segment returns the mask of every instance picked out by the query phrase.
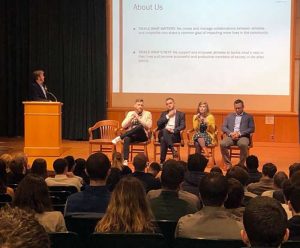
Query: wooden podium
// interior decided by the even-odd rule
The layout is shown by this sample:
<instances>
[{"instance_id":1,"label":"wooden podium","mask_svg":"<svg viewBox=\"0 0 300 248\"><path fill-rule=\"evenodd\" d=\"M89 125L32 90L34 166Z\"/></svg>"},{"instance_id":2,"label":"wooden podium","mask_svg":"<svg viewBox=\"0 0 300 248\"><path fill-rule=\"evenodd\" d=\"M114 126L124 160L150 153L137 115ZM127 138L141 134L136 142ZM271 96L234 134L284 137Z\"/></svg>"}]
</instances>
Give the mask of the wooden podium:
<instances>
[{"instance_id":1,"label":"wooden podium","mask_svg":"<svg viewBox=\"0 0 300 248\"><path fill-rule=\"evenodd\" d=\"M24 151L28 156L60 156L62 152L61 125L62 124L61 117L61 109L63 104L59 102L43 102L34 101L30 102L23 102L24 106L24 134L25 138Z\"/></svg>"}]
</instances>

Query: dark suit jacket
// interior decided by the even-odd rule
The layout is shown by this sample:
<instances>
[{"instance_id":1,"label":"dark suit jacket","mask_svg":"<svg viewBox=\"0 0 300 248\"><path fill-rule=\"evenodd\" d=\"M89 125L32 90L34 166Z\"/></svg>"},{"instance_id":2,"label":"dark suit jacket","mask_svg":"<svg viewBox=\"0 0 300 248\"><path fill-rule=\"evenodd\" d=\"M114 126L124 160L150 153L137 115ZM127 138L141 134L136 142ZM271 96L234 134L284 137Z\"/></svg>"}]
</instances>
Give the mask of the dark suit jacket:
<instances>
[{"instance_id":1,"label":"dark suit jacket","mask_svg":"<svg viewBox=\"0 0 300 248\"><path fill-rule=\"evenodd\" d=\"M35 101L48 101L47 96L46 98L39 84L38 83L34 81L30 86L30 100Z\"/></svg>"},{"instance_id":2,"label":"dark suit jacket","mask_svg":"<svg viewBox=\"0 0 300 248\"><path fill-rule=\"evenodd\" d=\"M250 137L250 134L255 132L255 125L254 123L253 116L248 114L244 112L241 120L240 129L241 137ZM228 135L232 132L234 131L234 127L236 114L234 113L230 113L225 119L222 127L222 131Z\"/></svg>"},{"instance_id":3,"label":"dark suit jacket","mask_svg":"<svg viewBox=\"0 0 300 248\"><path fill-rule=\"evenodd\" d=\"M180 141L180 131L185 129L186 126L185 121L185 113L178 111L176 111L175 118L175 123L174 134ZM160 117L157 122L158 130L164 129L167 124L168 120L166 117L166 116L168 113L168 111L163 111L165 112L162 112Z\"/></svg>"}]
</instances>

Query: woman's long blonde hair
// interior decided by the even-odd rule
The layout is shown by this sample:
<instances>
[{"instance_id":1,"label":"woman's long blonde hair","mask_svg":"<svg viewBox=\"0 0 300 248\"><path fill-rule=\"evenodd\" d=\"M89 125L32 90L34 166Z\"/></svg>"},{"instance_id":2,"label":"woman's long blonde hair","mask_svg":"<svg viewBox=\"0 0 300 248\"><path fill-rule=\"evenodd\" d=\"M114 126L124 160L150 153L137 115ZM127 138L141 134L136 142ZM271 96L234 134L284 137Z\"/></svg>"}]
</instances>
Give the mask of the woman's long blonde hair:
<instances>
[{"instance_id":1,"label":"woman's long blonde hair","mask_svg":"<svg viewBox=\"0 0 300 248\"><path fill-rule=\"evenodd\" d=\"M142 233L144 232L149 233L154 233L154 227L151 221L153 217L150 207L146 199L146 194L144 188L142 184L139 180L131 176L127 176L122 178L116 186L111 196L110 202L107 209L105 214L101 220L97 224L95 230L97 232L114 232L137 233Z\"/></svg>"},{"instance_id":2,"label":"woman's long blonde hair","mask_svg":"<svg viewBox=\"0 0 300 248\"><path fill-rule=\"evenodd\" d=\"M123 167L123 157L121 153L119 152L114 152L112 155L112 162L111 166L112 168L116 168L122 171Z\"/></svg>"},{"instance_id":3,"label":"woman's long blonde hair","mask_svg":"<svg viewBox=\"0 0 300 248\"><path fill-rule=\"evenodd\" d=\"M200 113L199 109L201 105L205 105L206 107L206 111L205 116L209 115L210 112L209 109L208 103L205 101L201 102L199 102L198 107L196 112L197 114Z\"/></svg>"}]
</instances>

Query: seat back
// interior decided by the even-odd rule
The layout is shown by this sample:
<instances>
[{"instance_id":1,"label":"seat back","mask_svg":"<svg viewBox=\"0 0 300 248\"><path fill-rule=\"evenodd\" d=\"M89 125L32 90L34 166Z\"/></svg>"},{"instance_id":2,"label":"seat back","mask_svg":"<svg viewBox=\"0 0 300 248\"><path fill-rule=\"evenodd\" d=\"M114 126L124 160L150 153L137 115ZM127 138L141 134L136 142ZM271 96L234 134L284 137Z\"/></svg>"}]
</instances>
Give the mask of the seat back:
<instances>
[{"instance_id":1,"label":"seat back","mask_svg":"<svg viewBox=\"0 0 300 248\"><path fill-rule=\"evenodd\" d=\"M173 246L173 245L175 238L175 232L177 224L177 221L171 220L156 220L152 222L158 227L159 227L161 233L162 233L166 240L169 246Z\"/></svg>"},{"instance_id":2,"label":"seat back","mask_svg":"<svg viewBox=\"0 0 300 248\"><path fill-rule=\"evenodd\" d=\"M98 130L99 130L99 133L100 139L107 139L111 140L115 138L116 136L117 131L119 128L119 122L114 120L101 120L103 121L98 121L94 126L89 128L88 130L89 134L89 140L92 140L93 138L93 131Z\"/></svg>"},{"instance_id":3,"label":"seat back","mask_svg":"<svg viewBox=\"0 0 300 248\"><path fill-rule=\"evenodd\" d=\"M299 248L300 246L300 242L299 240L295 241L297 240L293 241L295 240L288 240L288 241L283 243L280 247L283 248Z\"/></svg>"},{"instance_id":4,"label":"seat back","mask_svg":"<svg viewBox=\"0 0 300 248\"><path fill-rule=\"evenodd\" d=\"M12 201L12 197L10 195L6 194L0 194L0 207L2 207L6 205L11 203Z\"/></svg>"},{"instance_id":5,"label":"seat back","mask_svg":"<svg viewBox=\"0 0 300 248\"><path fill-rule=\"evenodd\" d=\"M208 248L206 247L213 248L239 248L247 246L241 241L243 240L238 240L218 239L198 239L180 238L176 238L174 247L177 248Z\"/></svg>"},{"instance_id":6,"label":"seat back","mask_svg":"<svg viewBox=\"0 0 300 248\"><path fill-rule=\"evenodd\" d=\"M90 238L90 248L101 248L101 247L105 248L109 247L110 248L166 248L168 247L163 235L159 234L155 234L133 233L93 233Z\"/></svg>"},{"instance_id":7,"label":"seat back","mask_svg":"<svg viewBox=\"0 0 300 248\"><path fill-rule=\"evenodd\" d=\"M78 189L74 186L48 186L49 191L53 192L56 191L65 191L71 193L69 194L77 193L78 191Z\"/></svg>"},{"instance_id":8,"label":"seat back","mask_svg":"<svg viewBox=\"0 0 300 248\"><path fill-rule=\"evenodd\" d=\"M51 232L53 233L48 233L51 244L51 248L64 248L69 247L76 248L80 248L78 241L78 234L77 234L73 232Z\"/></svg>"}]
</instances>

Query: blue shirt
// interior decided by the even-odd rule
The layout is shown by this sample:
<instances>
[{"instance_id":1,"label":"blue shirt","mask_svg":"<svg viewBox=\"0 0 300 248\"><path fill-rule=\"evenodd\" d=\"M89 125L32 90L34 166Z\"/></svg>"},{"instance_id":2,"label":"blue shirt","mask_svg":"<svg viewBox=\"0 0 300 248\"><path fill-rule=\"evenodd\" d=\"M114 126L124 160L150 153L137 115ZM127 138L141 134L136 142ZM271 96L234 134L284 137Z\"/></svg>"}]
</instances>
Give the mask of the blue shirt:
<instances>
[{"instance_id":1,"label":"blue shirt","mask_svg":"<svg viewBox=\"0 0 300 248\"><path fill-rule=\"evenodd\" d=\"M65 214L68 214L74 212L88 212L105 213L107 207L110 199L110 193L107 187L105 186L86 186L84 191L83 191L70 195L67 201Z\"/></svg>"}]
</instances>

